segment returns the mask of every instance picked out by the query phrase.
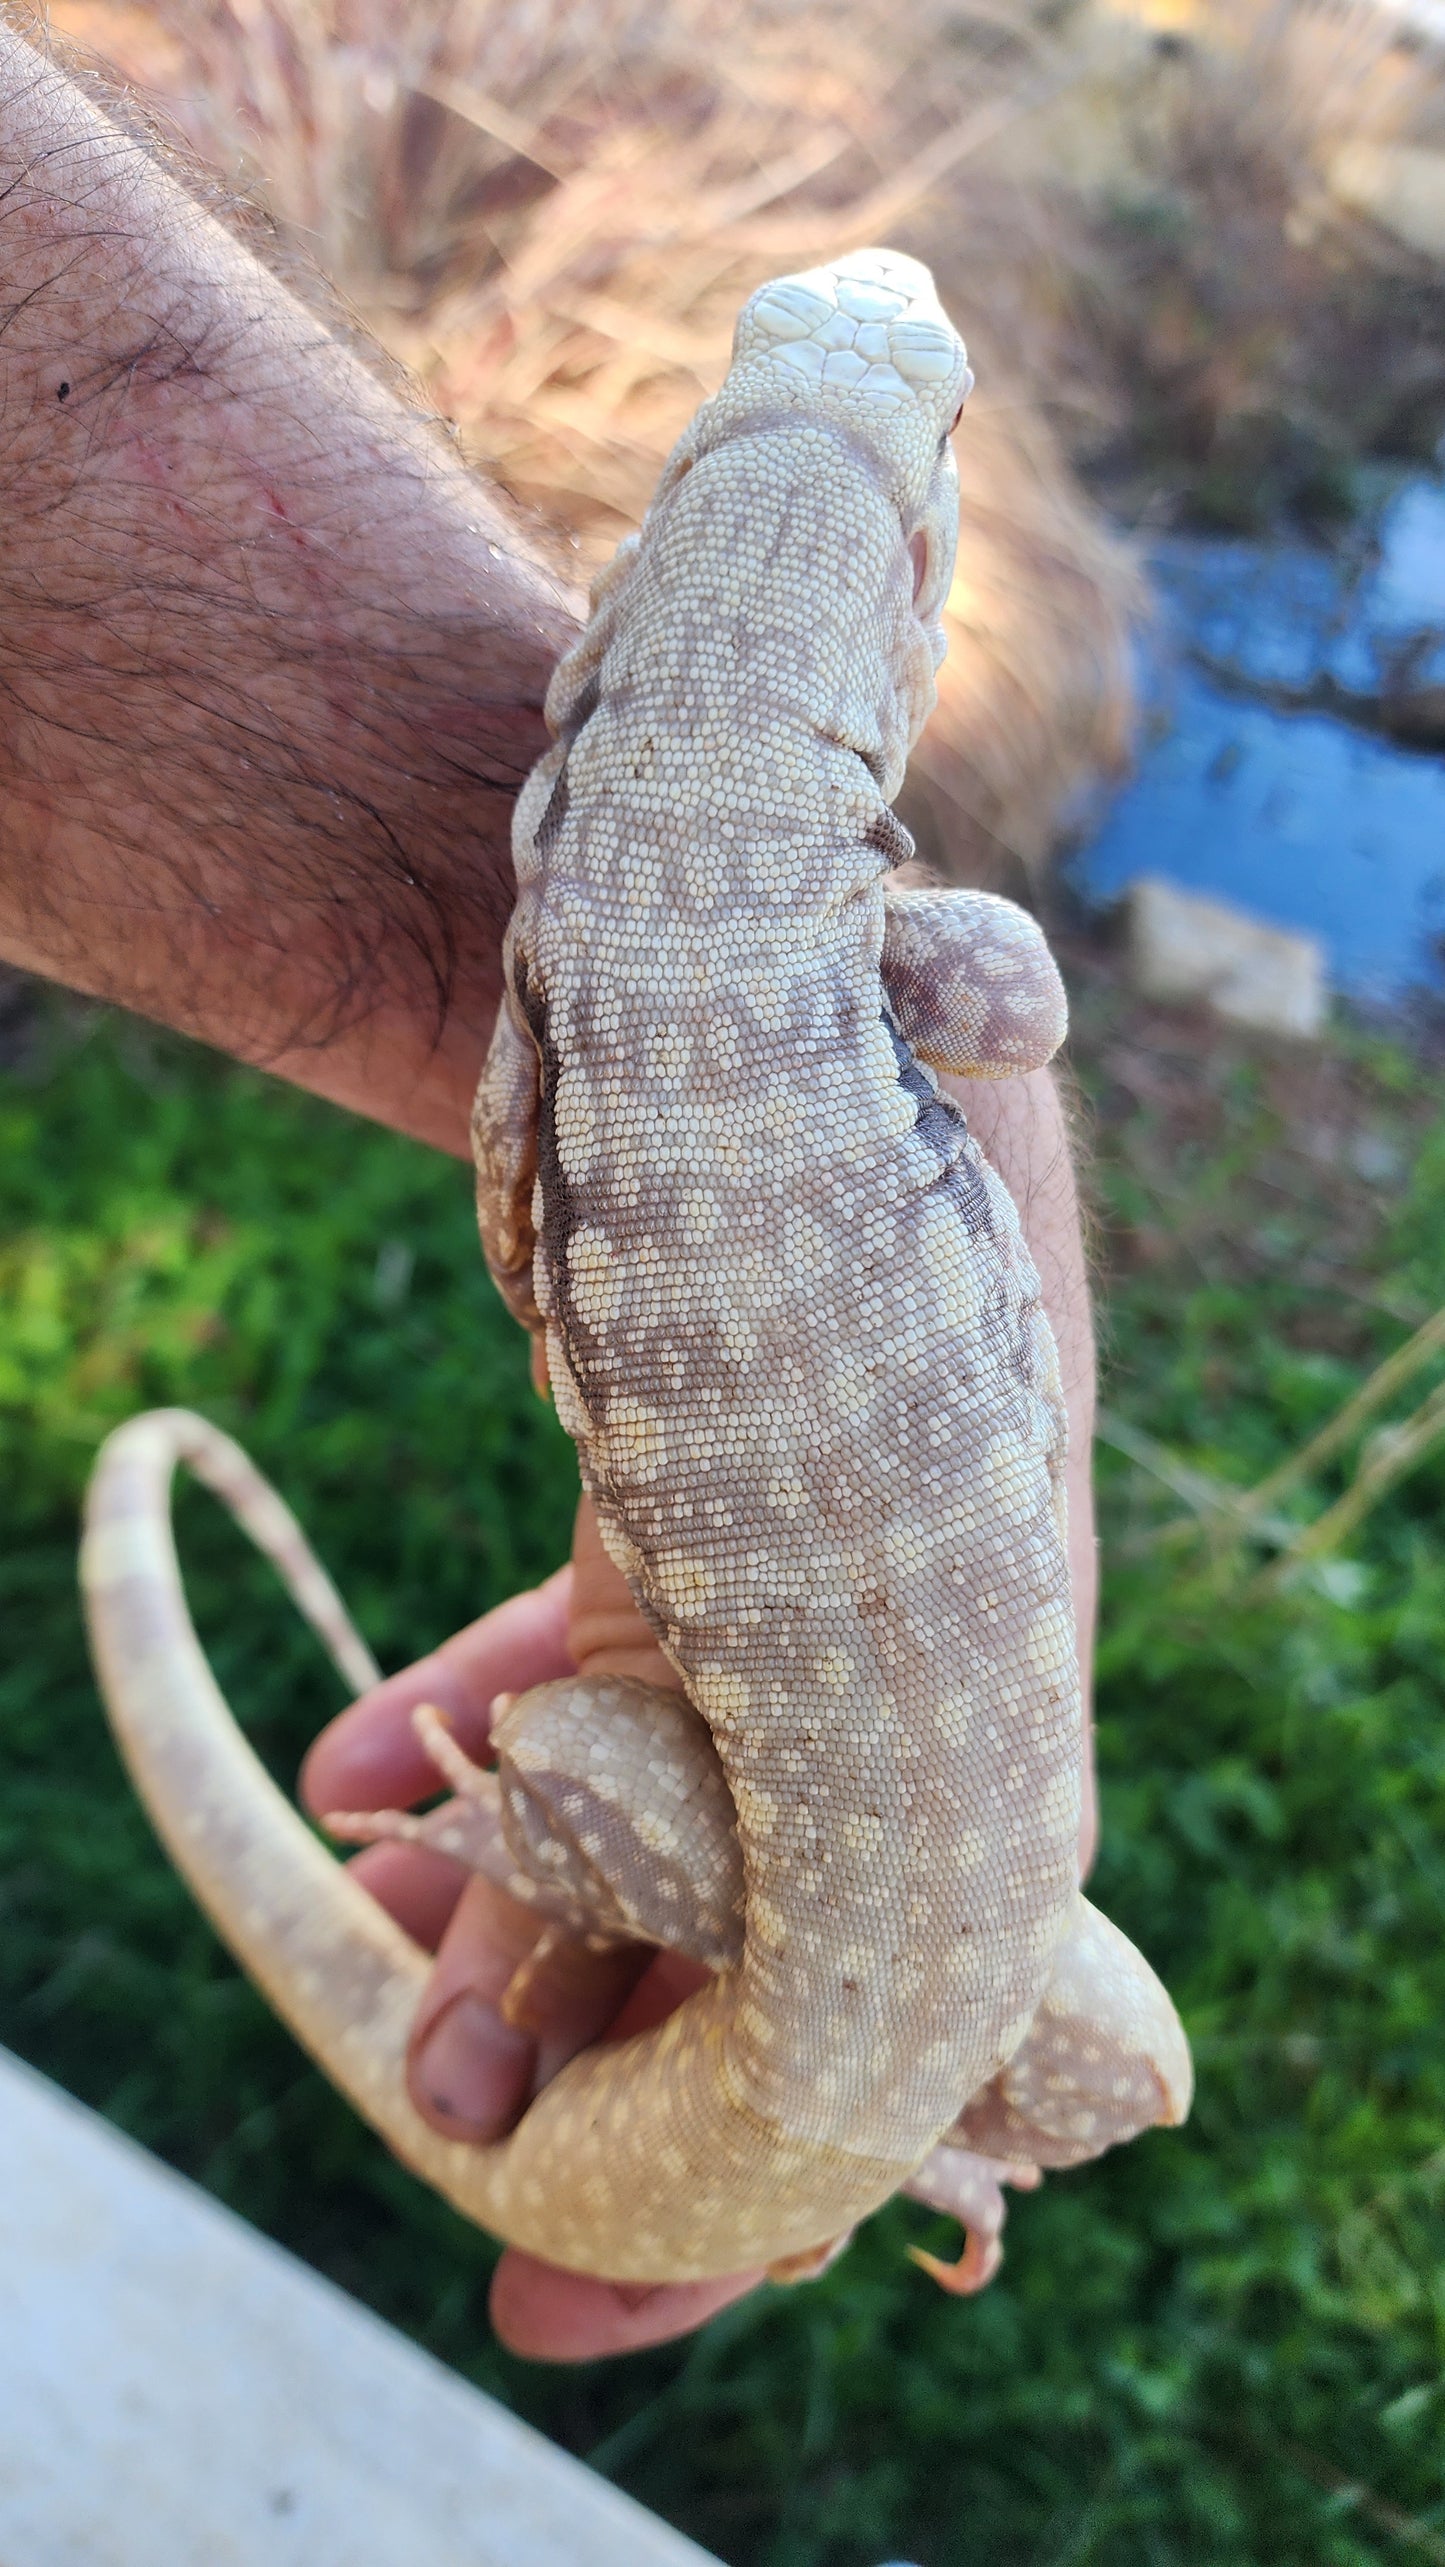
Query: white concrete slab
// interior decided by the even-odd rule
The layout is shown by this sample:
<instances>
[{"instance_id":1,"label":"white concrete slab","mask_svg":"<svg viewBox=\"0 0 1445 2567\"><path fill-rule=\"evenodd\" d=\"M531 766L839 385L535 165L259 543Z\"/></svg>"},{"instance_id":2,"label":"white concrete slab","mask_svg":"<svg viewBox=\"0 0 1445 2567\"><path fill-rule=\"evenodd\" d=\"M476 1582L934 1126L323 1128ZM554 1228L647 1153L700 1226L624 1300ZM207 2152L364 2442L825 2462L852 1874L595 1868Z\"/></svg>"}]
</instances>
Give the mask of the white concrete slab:
<instances>
[{"instance_id":1,"label":"white concrete slab","mask_svg":"<svg viewBox=\"0 0 1445 2567\"><path fill-rule=\"evenodd\" d=\"M0 2051L0 2567L710 2567L705 2555L20 2063Z\"/></svg>"}]
</instances>

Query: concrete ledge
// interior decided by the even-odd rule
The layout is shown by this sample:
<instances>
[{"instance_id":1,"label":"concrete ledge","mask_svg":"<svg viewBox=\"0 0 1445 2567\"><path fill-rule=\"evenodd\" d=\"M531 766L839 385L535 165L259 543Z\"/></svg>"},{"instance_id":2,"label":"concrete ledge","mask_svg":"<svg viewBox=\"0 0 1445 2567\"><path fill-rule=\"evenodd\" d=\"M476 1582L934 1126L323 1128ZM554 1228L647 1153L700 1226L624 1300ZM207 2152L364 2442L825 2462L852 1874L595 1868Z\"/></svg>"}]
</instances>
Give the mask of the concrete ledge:
<instances>
[{"instance_id":1,"label":"concrete ledge","mask_svg":"<svg viewBox=\"0 0 1445 2567\"><path fill-rule=\"evenodd\" d=\"M1185 891L1167 880L1142 875L1132 883L1127 894L1130 973L1142 996L1163 1001L1203 1001L1224 1017L1273 1033L1309 1038L1322 1032L1328 1008L1323 949L1316 938L1269 925L1226 902Z\"/></svg>"},{"instance_id":2,"label":"concrete ledge","mask_svg":"<svg viewBox=\"0 0 1445 2567\"><path fill-rule=\"evenodd\" d=\"M580 2567L709 2567L708 2557L17 2061L0 2051L0 2567Z\"/></svg>"}]
</instances>

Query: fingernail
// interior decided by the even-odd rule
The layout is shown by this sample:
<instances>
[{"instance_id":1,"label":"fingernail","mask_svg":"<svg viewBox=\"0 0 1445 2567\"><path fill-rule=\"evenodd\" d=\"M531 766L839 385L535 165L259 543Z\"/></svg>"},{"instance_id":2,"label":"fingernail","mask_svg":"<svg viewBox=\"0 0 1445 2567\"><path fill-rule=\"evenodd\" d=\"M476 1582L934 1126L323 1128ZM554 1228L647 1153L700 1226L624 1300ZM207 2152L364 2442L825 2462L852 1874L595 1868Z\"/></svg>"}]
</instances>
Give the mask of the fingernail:
<instances>
[{"instance_id":1,"label":"fingernail","mask_svg":"<svg viewBox=\"0 0 1445 2567\"><path fill-rule=\"evenodd\" d=\"M535 2061L535 2041L508 2026L494 2010L469 1992L455 1996L432 2025L412 2063L412 2082L419 2105L448 2124L451 2135L479 2140L495 2139L512 2126L528 2097Z\"/></svg>"}]
</instances>

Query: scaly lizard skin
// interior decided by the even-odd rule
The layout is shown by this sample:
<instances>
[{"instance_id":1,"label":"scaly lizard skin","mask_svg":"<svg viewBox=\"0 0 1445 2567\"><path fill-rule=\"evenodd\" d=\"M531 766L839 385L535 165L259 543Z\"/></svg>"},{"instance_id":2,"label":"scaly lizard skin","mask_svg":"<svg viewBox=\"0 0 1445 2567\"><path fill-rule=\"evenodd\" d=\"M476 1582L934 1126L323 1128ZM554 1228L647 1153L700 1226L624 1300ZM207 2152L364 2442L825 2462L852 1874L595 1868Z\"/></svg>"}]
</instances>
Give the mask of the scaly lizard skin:
<instances>
[{"instance_id":1,"label":"scaly lizard skin","mask_svg":"<svg viewBox=\"0 0 1445 2567\"><path fill-rule=\"evenodd\" d=\"M645 523L596 584L590 625L556 673L547 709L555 740L519 799L505 997L474 1116L482 1238L498 1287L538 1343L609 1549L686 1688L686 1698L613 1676L550 1684L504 1707L496 1777L472 1769L433 1714L423 1732L459 1797L433 1819L337 1820L338 1832L413 1834L458 1853L537 1907L551 1934L663 1942L707 1962L712 1980L659 2029L573 2059L496 2147L444 2142L406 2104L401 2061L421 1963L256 1780L182 1617L165 1497L178 1455L222 1487L345 1650L354 1644L279 1504L225 1440L179 1412L138 1421L111 1441L93 1495L85 1571L99 1662L142 1787L221 1928L318 2056L408 2159L484 2225L552 2262L622 2281L816 2269L859 2220L905 2185L965 2219L967 2288L996 2260L1000 2176L1075 2163L1189 2106L1189 2054L1169 2000L1138 1953L1079 1896L1076 1852L1083 1737L1064 1540L1064 1418L1054 1347L1013 1205L932 1073L1025 1070L1049 1058L1064 1030L1058 976L1031 921L984 894L901 891L886 878L910 845L889 807L933 698L958 515L950 436L971 381L963 348L916 262L875 251L761 289L740 317L731 372L674 450Z\"/></svg>"}]
</instances>

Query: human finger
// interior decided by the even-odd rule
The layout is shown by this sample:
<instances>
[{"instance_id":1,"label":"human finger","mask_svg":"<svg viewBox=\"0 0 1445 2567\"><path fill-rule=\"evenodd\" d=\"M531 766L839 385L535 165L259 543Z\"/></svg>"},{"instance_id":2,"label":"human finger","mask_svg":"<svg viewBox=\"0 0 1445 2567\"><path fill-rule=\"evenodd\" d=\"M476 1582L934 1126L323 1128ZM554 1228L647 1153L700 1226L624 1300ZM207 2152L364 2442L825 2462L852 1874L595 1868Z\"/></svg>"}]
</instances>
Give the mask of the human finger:
<instances>
[{"instance_id":1,"label":"human finger","mask_svg":"<svg viewBox=\"0 0 1445 2567\"><path fill-rule=\"evenodd\" d=\"M663 1653L656 1638L643 1619L627 1580L606 1551L592 1500L584 1495L577 1510L573 1540L574 1580L569 1599L569 1641L576 1666L585 1673L624 1675L671 1690L681 1690L681 1678Z\"/></svg>"},{"instance_id":2,"label":"human finger","mask_svg":"<svg viewBox=\"0 0 1445 2567\"><path fill-rule=\"evenodd\" d=\"M576 2362L634 2351L689 2333L756 2286L763 2276L760 2270L704 2282L648 2286L605 2282L555 2267L512 2247L499 2260L488 2299L492 2324L503 2346L524 2359L555 2362Z\"/></svg>"},{"instance_id":3,"label":"human finger","mask_svg":"<svg viewBox=\"0 0 1445 2567\"><path fill-rule=\"evenodd\" d=\"M408 2085L416 2109L446 2136L481 2143L500 2136L518 2116L531 2090L537 2047L531 2034L507 2023L501 2008L508 1984L538 1938L537 1917L482 1876L468 1881L449 1922L408 2041Z\"/></svg>"},{"instance_id":4,"label":"human finger","mask_svg":"<svg viewBox=\"0 0 1445 2567\"><path fill-rule=\"evenodd\" d=\"M461 1865L427 1847L393 1842L371 1844L349 1861L347 1869L412 1940L426 1951L436 1952L469 1877Z\"/></svg>"},{"instance_id":5,"label":"human finger","mask_svg":"<svg viewBox=\"0 0 1445 2567\"><path fill-rule=\"evenodd\" d=\"M416 2108L447 2136L481 2143L497 2139L510 2129L528 2102L568 2058L603 2034L646 1965L648 1953L634 1946L597 1950L548 1930L536 1914L484 1878L470 1880L447 1926L409 2041L408 2082Z\"/></svg>"}]
</instances>

